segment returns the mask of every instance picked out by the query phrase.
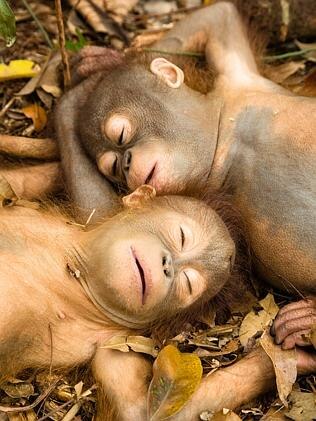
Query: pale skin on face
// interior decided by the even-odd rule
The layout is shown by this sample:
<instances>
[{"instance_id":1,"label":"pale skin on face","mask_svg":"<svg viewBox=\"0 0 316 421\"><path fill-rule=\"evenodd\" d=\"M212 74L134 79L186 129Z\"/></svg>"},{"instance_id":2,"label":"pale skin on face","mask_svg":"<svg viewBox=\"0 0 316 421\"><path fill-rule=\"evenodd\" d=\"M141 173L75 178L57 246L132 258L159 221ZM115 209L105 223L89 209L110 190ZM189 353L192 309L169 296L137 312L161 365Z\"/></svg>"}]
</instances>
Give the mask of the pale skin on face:
<instances>
[{"instance_id":1,"label":"pale skin on face","mask_svg":"<svg viewBox=\"0 0 316 421\"><path fill-rule=\"evenodd\" d=\"M223 268L223 280L228 278L230 271L230 259L234 252L234 246L227 231L219 224L219 232L214 229L215 212L211 211L201 221L167 207L152 208L124 213L104 224L85 247L87 251L87 259L91 268L99 268L93 279L84 284L86 291L94 302L113 318L132 326L143 326L154 318L159 308L179 310L188 306L201 297L208 287L208 275L219 261ZM214 255L207 264L199 262L199 257L209 249L211 241L215 240L220 232L222 237L218 239L222 247L219 253L214 248ZM104 260L104 249L108 255ZM135 202L131 206L138 206ZM112 223L117 219L119 223Z\"/></svg>"},{"instance_id":2,"label":"pale skin on face","mask_svg":"<svg viewBox=\"0 0 316 421\"><path fill-rule=\"evenodd\" d=\"M50 325L54 346L53 365L66 367L84 362L92 358L97 347L114 335L129 333L131 328L146 330L164 315L167 321L173 321L179 311L183 311L202 296L208 301L230 277L230 260L235 248L226 226L213 210L194 199L177 197L153 199L152 189L147 189L146 199L139 188L124 201L127 209L101 226L86 232L57 215L16 207L2 210L1 257L3 268L0 278L1 304L6 310L0 319L1 344L4 344L13 338L14 344L8 353L14 355L23 349L22 357L14 365L17 371L30 367L50 365ZM0 361L1 375L6 371L6 349L3 345ZM210 261L199 261L199 256L207 247L210 254ZM212 270L214 274L215 289L212 284ZM23 313L17 310L21 302ZM16 331L24 334L15 338ZM220 283L216 277L220 271ZM187 204L191 212L185 211ZM221 240L220 248L216 239ZM213 252L213 239L216 246Z\"/></svg>"}]
</instances>

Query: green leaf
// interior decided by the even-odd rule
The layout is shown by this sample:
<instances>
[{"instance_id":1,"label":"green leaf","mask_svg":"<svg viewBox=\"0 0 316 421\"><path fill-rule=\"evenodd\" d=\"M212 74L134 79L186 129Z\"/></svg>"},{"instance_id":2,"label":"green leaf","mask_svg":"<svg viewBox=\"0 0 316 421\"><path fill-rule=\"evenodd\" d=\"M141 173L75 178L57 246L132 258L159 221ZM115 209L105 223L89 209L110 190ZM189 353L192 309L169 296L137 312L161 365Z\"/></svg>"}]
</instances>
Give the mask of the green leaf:
<instances>
[{"instance_id":1,"label":"green leaf","mask_svg":"<svg viewBox=\"0 0 316 421\"><path fill-rule=\"evenodd\" d=\"M6 0L0 0L0 36L4 38L7 47L11 47L14 43L16 39L16 31L15 18L14 14Z\"/></svg>"},{"instance_id":2,"label":"green leaf","mask_svg":"<svg viewBox=\"0 0 316 421\"><path fill-rule=\"evenodd\" d=\"M74 52L79 52L87 43L87 42L84 36L81 31L77 28L76 30L76 34L78 39L76 41L68 40L66 42L66 49L67 49Z\"/></svg>"},{"instance_id":3,"label":"green leaf","mask_svg":"<svg viewBox=\"0 0 316 421\"><path fill-rule=\"evenodd\" d=\"M196 355L187 353L181 353L175 346L168 345L160 352L153 366L153 378L150 385L148 393L148 419L151 421L158 421L163 420L177 413L188 401L199 385L202 377L202 366L200 360Z\"/></svg>"}]
</instances>

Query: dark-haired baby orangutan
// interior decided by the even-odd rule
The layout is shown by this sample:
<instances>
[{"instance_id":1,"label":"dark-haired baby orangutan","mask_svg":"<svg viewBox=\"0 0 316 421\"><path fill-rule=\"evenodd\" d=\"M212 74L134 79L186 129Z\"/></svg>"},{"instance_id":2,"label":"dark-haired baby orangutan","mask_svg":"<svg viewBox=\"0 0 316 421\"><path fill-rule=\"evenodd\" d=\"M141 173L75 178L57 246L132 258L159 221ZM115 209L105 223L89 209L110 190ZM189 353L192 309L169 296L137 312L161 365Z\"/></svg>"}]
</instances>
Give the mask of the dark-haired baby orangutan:
<instances>
[{"instance_id":1,"label":"dark-haired baby orangutan","mask_svg":"<svg viewBox=\"0 0 316 421\"><path fill-rule=\"evenodd\" d=\"M132 191L143 183L150 183L160 193L184 192L188 183L197 182L210 191L226 191L243 217L252 252L253 266L260 278L300 298L301 302L282 311L273 330L277 340L285 349L304 344L304 337L316 320L316 180L315 176L316 160L316 99L297 96L260 75L244 26L234 5L227 2L218 2L192 14L180 22L151 48L167 53L137 54L125 58L115 53L115 59L94 49L82 53L77 70L88 77L67 93L57 108L56 127L65 179L70 194L85 219L92 209L97 209L96 215L109 214L118 204L114 186L121 185ZM215 76L212 90L206 94L192 89L191 73L179 65L177 53L194 49L204 52L208 66Z\"/></svg>"}]
</instances>

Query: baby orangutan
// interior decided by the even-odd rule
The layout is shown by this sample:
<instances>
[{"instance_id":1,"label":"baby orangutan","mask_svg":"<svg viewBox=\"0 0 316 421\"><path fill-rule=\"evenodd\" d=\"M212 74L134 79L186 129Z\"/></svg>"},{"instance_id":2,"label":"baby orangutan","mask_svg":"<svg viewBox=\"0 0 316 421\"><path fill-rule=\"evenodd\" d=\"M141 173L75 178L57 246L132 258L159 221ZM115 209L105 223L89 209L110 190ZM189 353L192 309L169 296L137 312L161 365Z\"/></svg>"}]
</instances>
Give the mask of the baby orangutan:
<instances>
[{"instance_id":1,"label":"baby orangutan","mask_svg":"<svg viewBox=\"0 0 316 421\"><path fill-rule=\"evenodd\" d=\"M128 354L100 348L105 341L118 334L163 334L167 336L182 328L184 322L192 322L215 307L218 314L226 310L234 296L240 297L245 287L245 280L234 268L236 248L229 230L221 218L211 207L195 199L176 196L155 197L154 188L144 185L124 199L124 208L120 213L88 231L70 223L67 219L54 211L45 213L32 209L15 206L1 209L0 236L1 256L0 293L1 307L0 330L0 374L3 379L26 368L49 367L64 369L91 361L94 375L100 386L100 403L103 393L107 396L119 420L146 420L146 391L151 372L151 365L143 356L132 352ZM274 383L274 371L268 358L259 350L232 366L204 379L190 402L179 415L180 419L191 421L204 409L219 410L223 407L235 407L272 387ZM311 370L310 357L302 352L298 361L300 371ZM97 420L115 420L114 415L109 415L101 404ZM235 393L227 395L227 387L233 388Z\"/></svg>"},{"instance_id":2,"label":"baby orangutan","mask_svg":"<svg viewBox=\"0 0 316 421\"><path fill-rule=\"evenodd\" d=\"M173 193L185 190L187 184L198 181L212 191L228 191L236 208L241 212L252 249L253 265L258 275L275 286L305 299L282 311L274 328L277 342L287 348L304 343L303 337L316 321L316 177L316 100L295 95L260 75L244 26L234 5L227 2L219 2L195 12L180 22L152 47L156 54L136 53L120 60L96 48L82 53L82 62L78 62L78 72L89 77L66 94L57 109L56 126L66 184L76 205L88 214L95 208L102 214L116 207L117 197L112 184L122 184L132 191L143 183L152 184L160 193ZM194 50L204 52L208 66L216 76L212 90L205 95L205 76L196 80L193 73L178 65L178 52ZM203 93L191 88L198 87Z\"/></svg>"}]
</instances>

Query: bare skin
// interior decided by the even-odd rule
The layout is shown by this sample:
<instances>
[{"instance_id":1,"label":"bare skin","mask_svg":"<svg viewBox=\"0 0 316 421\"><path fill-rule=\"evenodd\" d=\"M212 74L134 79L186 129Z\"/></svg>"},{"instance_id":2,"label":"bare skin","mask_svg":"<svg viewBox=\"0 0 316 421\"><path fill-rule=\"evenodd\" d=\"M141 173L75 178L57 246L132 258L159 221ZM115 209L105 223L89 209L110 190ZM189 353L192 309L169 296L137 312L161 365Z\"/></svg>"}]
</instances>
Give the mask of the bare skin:
<instances>
[{"instance_id":1,"label":"bare skin","mask_svg":"<svg viewBox=\"0 0 316 421\"><path fill-rule=\"evenodd\" d=\"M145 185L124 199L125 210L97 227L84 232L55 211L43 213L33 209L14 207L1 209L0 230L0 260L2 264L0 283L2 315L0 319L0 370L2 379L26 368L49 367L64 369L91 361L93 374L100 385L98 420L146 420L146 394L151 375L151 363L140 354L126 353L101 348L102 344L112 336L149 333L161 328L166 333L183 327L184 321L192 321L209 310L213 298L220 294L224 284L232 295L238 294L242 286L232 274L235 246L227 228L219 216L209 207L195 199L171 196L154 199L154 189ZM247 357L230 367L205 378L188 404L172 419L192 421L204 410L217 411L224 407L235 408L274 387L274 369L263 350L258 349ZM298 350L298 371L309 372L316 368L316 359ZM103 394L110 402L113 410L111 417L102 404ZM234 394L227 394L227 387L234 387Z\"/></svg>"},{"instance_id":2,"label":"bare skin","mask_svg":"<svg viewBox=\"0 0 316 421\"><path fill-rule=\"evenodd\" d=\"M16 195L20 198L31 200L34 199L42 199L47 198L47 196L56 193L61 190L63 184L60 167L60 163L55 162L45 163L32 166L21 166L13 168L0 168L0 176L3 176L11 186Z\"/></svg>"},{"instance_id":3,"label":"bare skin","mask_svg":"<svg viewBox=\"0 0 316 421\"><path fill-rule=\"evenodd\" d=\"M184 190L188 181L195 180L213 190L228 190L232 195L232 199L244 218L251 244L256 271L263 279L288 292L304 297L316 294L316 200L315 168L316 164L315 120L316 104L315 99L296 96L260 75L240 18L234 6L229 3L221 2L193 14L177 24L165 37L152 47L157 50L177 51L197 49L205 51L207 61L217 74L214 90L204 96L186 86L186 75L172 62L174 57L166 55L169 60L159 57L144 65L134 60L128 65L119 65L108 74L106 70L110 63L104 64L104 72L98 72L66 95L57 112L57 119L67 110L68 103L83 103L67 119L72 121L72 138L77 147L75 155L79 165L70 170L67 157L61 152L68 187L78 191L92 185L96 176L105 189L111 188L107 180L124 184L132 191L145 182L151 184L160 192L174 192ZM113 203L97 190L90 189L89 205L86 212L95 207L105 213L109 212ZM89 160L92 170L84 179L80 177L81 167L80 160ZM77 194L72 197L83 210L87 204ZM82 64L83 74L88 75L93 66L90 60L86 67ZM94 50L95 64L99 54ZM296 324L297 333L301 330L300 324ZM92 165L95 161L99 171ZM100 179L101 172L106 178Z\"/></svg>"}]
</instances>

